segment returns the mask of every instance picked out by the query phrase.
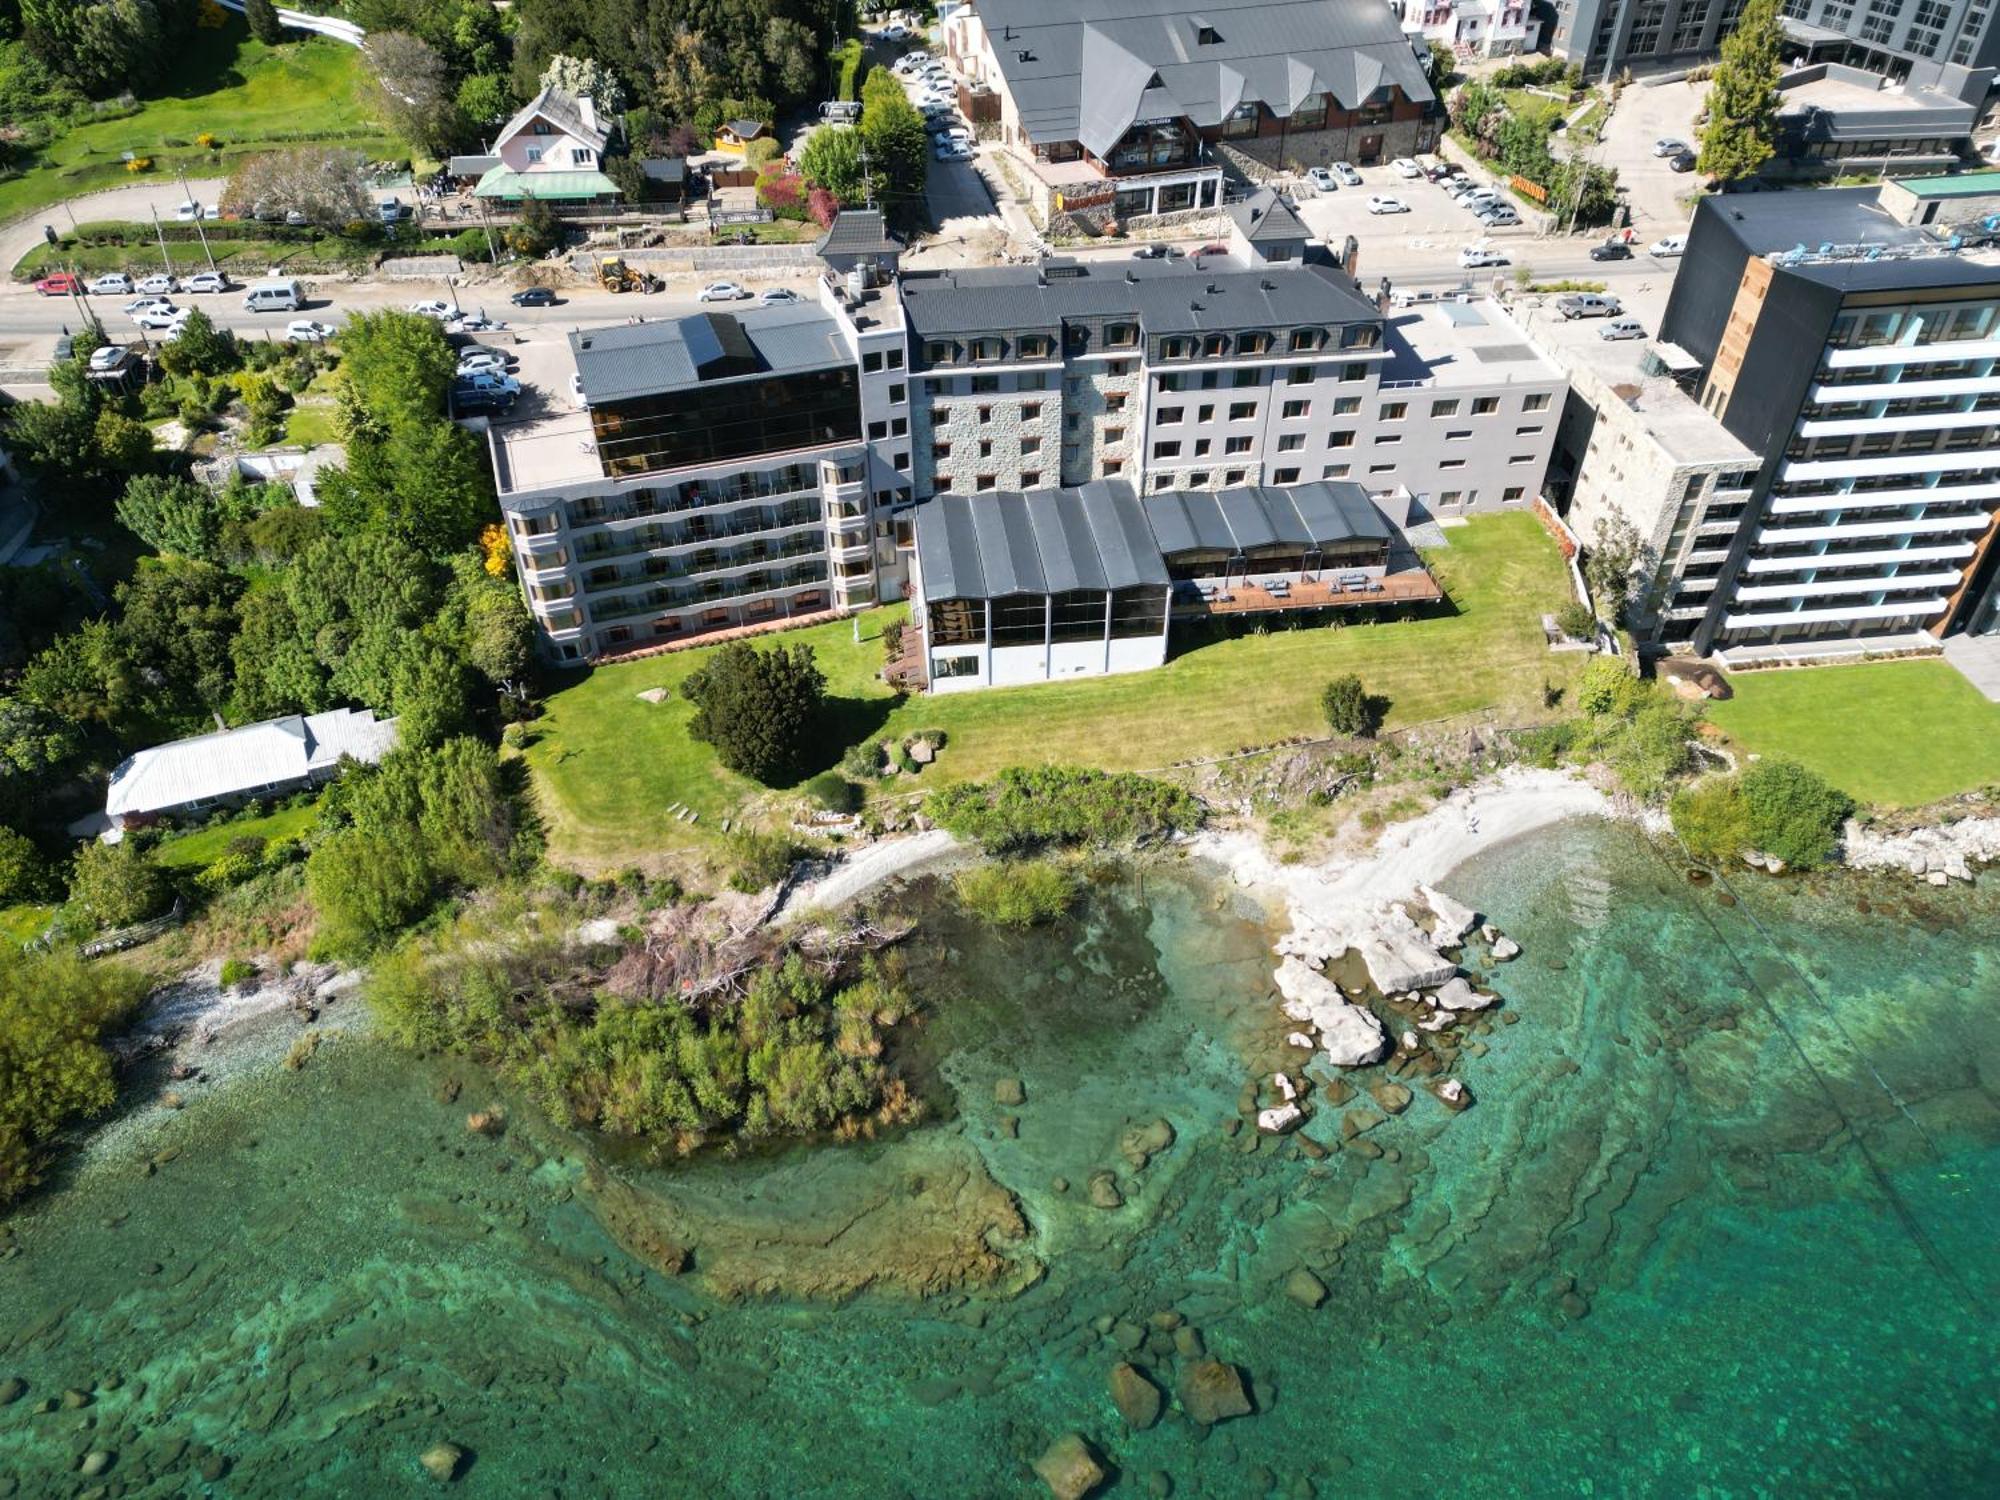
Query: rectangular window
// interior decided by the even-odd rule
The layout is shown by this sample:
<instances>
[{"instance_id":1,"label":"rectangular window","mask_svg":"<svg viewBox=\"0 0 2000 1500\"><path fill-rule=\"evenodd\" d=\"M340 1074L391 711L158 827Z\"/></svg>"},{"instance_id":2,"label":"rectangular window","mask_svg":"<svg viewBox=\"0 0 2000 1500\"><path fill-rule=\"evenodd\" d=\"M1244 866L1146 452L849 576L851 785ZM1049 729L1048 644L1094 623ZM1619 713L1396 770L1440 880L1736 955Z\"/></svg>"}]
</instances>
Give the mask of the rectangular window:
<instances>
[{"instance_id":1,"label":"rectangular window","mask_svg":"<svg viewBox=\"0 0 2000 1500\"><path fill-rule=\"evenodd\" d=\"M1139 330L1137 324L1127 323L1114 323L1107 327L1105 337L1106 345L1115 348L1127 348L1135 346L1139 340Z\"/></svg>"},{"instance_id":2,"label":"rectangular window","mask_svg":"<svg viewBox=\"0 0 2000 1500\"><path fill-rule=\"evenodd\" d=\"M1103 440L1108 444L1115 444L1123 441L1125 437L1125 431L1123 427L1107 427L1104 431Z\"/></svg>"},{"instance_id":3,"label":"rectangular window","mask_svg":"<svg viewBox=\"0 0 2000 1500\"><path fill-rule=\"evenodd\" d=\"M1488 396L1474 399L1471 410L1472 415L1479 415L1490 414L1498 410L1499 397Z\"/></svg>"},{"instance_id":4,"label":"rectangular window","mask_svg":"<svg viewBox=\"0 0 2000 1500\"><path fill-rule=\"evenodd\" d=\"M1381 446L1399 444L1402 440L1401 434L1377 434L1373 440L1376 445Z\"/></svg>"},{"instance_id":5,"label":"rectangular window","mask_svg":"<svg viewBox=\"0 0 2000 1500\"><path fill-rule=\"evenodd\" d=\"M1289 337L1289 347L1292 352L1311 351L1317 348L1320 340L1320 330L1307 328L1292 330Z\"/></svg>"},{"instance_id":6,"label":"rectangular window","mask_svg":"<svg viewBox=\"0 0 2000 1500\"><path fill-rule=\"evenodd\" d=\"M907 451L902 451L895 454L892 461L892 465L898 472L907 472L911 465L911 454Z\"/></svg>"},{"instance_id":7,"label":"rectangular window","mask_svg":"<svg viewBox=\"0 0 2000 1500\"><path fill-rule=\"evenodd\" d=\"M1041 445L1041 439L1037 436L1026 436L1021 439L1020 450L1022 455L1026 456L1039 453Z\"/></svg>"},{"instance_id":8,"label":"rectangular window","mask_svg":"<svg viewBox=\"0 0 2000 1500\"><path fill-rule=\"evenodd\" d=\"M1251 451L1252 439L1248 435L1239 437L1231 437L1226 440L1224 452L1230 455L1245 454Z\"/></svg>"},{"instance_id":9,"label":"rectangular window","mask_svg":"<svg viewBox=\"0 0 2000 1500\"><path fill-rule=\"evenodd\" d=\"M1503 488L1502 502L1517 502L1524 498L1525 492L1524 487L1518 486Z\"/></svg>"},{"instance_id":10,"label":"rectangular window","mask_svg":"<svg viewBox=\"0 0 2000 1500\"><path fill-rule=\"evenodd\" d=\"M1028 372L1016 376L1015 389L1023 392L1047 390L1051 387L1048 372Z\"/></svg>"},{"instance_id":11,"label":"rectangular window","mask_svg":"<svg viewBox=\"0 0 2000 1500\"><path fill-rule=\"evenodd\" d=\"M996 487L996 476L992 474L978 474L975 479L975 491L993 491Z\"/></svg>"},{"instance_id":12,"label":"rectangular window","mask_svg":"<svg viewBox=\"0 0 2000 1500\"><path fill-rule=\"evenodd\" d=\"M1350 472L1350 465L1344 464L1329 464L1324 466L1322 472L1322 479L1329 480L1347 478Z\"/></svg>"},{"instance_id":13,"label":"rectangular window","mask_svg":"<svg viewBox=\"0 0 2000 1500\"><path fill-rule=\"evenodd\" d=\"M993 416L993 408L988 405L982 405L977 408L977 418L979 423L983 425L991 423Z\"/></svg>"},{"instance_id":14,"label":"rectangular window","mask_svg":"<svg viewBox=\"0 0 2000 1500\"><path fill-rule=\"evenodd\" d=\"M976 375L970 378L970 394L994 394L999 392L1000 384L998 375Z\"/></svg>"},{"instance_id":15,"label":"rectangular window","mask_svg":"<svg viewBox=\"0 0 2000 1500\"><path fill-rule=\"evenodd\" d=\"M1209 438L1202 438L1195 441L1193 448L1193 456L1199 457L1209 455L1213 444Z\"/></svg>"},{"instance_id":16,"label":"rectangular window","mask_svg":"<svg viewBox=\"0 0 2000 1500\"><path fill-rule=\"evenodd\" d=\"M864 354L863 359L863 370L867 373L878 373L883 367L883 351L872 351Z\"/></svg>"},{"instance_id":17,"label":"rectangular window","mask_svg":"<svg viewBox=\"0 0 2000 1500\"><path fill-rule=\"evenodd\" d=\"M1459 490L1447 490L1441 492L1438 498L1441 505L1454 506L1462 504L1463 492Z\"/></svg>"},{"instance_id":18,"label":"rectangular window","mask_svg":"<svg viewBox=\"0 0 2000 1500\"><path fill-rule=\"evenodd\" d=\"M1348 448L1354 446L1356 439L1356 432L1352 430L1343 430L1329 433L1327 443L1328 448Z\"/></svg>"},{"instance_id":19,"label":"rectangular window","mask_svg":"<svg viewBox=\"0 0 2000 1500\"><path fill-rule=\"evenodd\" d=\"M945 406L934 406L931 411L931 419L933 427L941 427L949 425L951 409Z\"/></svg>"},{"instance_id":20,"label":"rectangular window","mask_svg":"<svg viewBox=\"0 0 2000 1500\"><path fill-rule=\"evenodd\" d=\"M1300 476L1300 470L1296 467L1285 467L1274 470L1273 482L1278 485L1288 485L1297 483Z\"/></svg>"},{"instance_id":21,"label":"rectangular window","mask_svg":"<svg viewBox=\"0 0 2000 1500\"><path fill-rule=\"evenodd\" d=\"M1256 404L1251 402L1236 402L1229 405L1228 420L1234 421L1250 420L1256 416Z\"/></svg>"},{"instance_id":22,"label":"rectangular window","mask_svg":"<svg viewBox=\"0 0 2000 1500\"><path fill-rule=\"evenodd\" d=\"M1181 445L1179 441L1170 440L1155 442L1153 449L1153 456L1156 460L1179 457L1181 450Z\"/></svg>"},{"instance_id":23,"label":"rectangular window","mask_svg":"<svg viewBox=\"0 0 2000 1500\"><path fill-rule=\"evenodd\" d=\"M1021 480L1023 489L1033 489L1039 487L1041 479L1041 472L1036 470L1022 472Z\"/></svg>"},{"instance_id":24,"label":"rectangular window","mask_svg":"<svg viewBox=\"0 0 2000 1500\"><path fill-rule=\"evenodd\" d=\"M1371 464L1368 471L1370 475L1383 474L1393 472L1396 466L1392 463Z\"/></svg>"},{"instance_id":25,"label":"rectangular window","mask_svg":"<svg viewBox=\"0 0 2000 1500\"><path fill-rule=\"evenodd\" d=\"M907 401L907 385L902 383L894 383L889 386L889 400L892 405L901 405Z\"/></svg>"},{"instance_id":26,"label":"rectangular window","mask_svg":"<svg viewBox=\"0 0 2000 1500\"><path fill-rule=\"evenodd\" d=\"M1156 425L1178 425L1183 421L1185 408L1181 407L1160 408L1156 415Z\"/></svg>"},{"instance_id":27,"label":"rectangular window","mask_svg":"<svg viewBox=\"0 0 2000 1500\"><path fill-rule=\"evenodd\" d=\"M1118 459L1110 459L1103 462L1102 467L1103 473L1108 476L1122 473L1123 461Z\"/></svg>"},{"instance_id":28,"label":"rectangular window","mask_svg":"<svg viewBox=\"0 0 2000 1500\"><path fill-rule=\"evenodd\" d=\"M925 358L927 363L932 364L949 363L953 358L952 345L946 341L928 341L925 346Z\"/></svg>"},{"instance_id":29,"label":"rectangular window","mask_svg":"<svg viewBox=\"0 0 2000 1500\"><path fill-rule=\"evenodd\" d=\"M1391 402L1382 404L1379 414L1379 420L1390 421L1403 419L1407 413L1407 402Z\"/></svg>"},{"instance_id":30,"label":"rectangular window","mask_svg":"<svg viewBox=\"0 0 2000 1500\"><path fill-rule=\"evenodd\" d=\"M1239 485L1243 483L1246 477L1246 471L1240 468L1226 470L1223 475L1223 484L1228 485Z\"/></svg>"},{"instance_id":31,"label":"rectangular window","mask_svg":"<svg viewBox=\"0 0 2000 1500\"><path fill-rule=\"evenodd\" d=\"M1178 373L1168 373L1160 376L1158 382L1158 389L1163 394L1180 392L1184 386L1184 376Z\"/></svg>"},{"instance_id":32,"label":"rectangular window","mask_svg":"<svg viewBox=\"0 0 2000 1500\"><path fill-rule=\"evenodd\" d=\"M1335 399L1333 406L1333 415L1346 415L1358 413L1360 405L1360 397L1342 397Z\"/></svg>"},{"instance_id":33,"label":"rectangular window","mask_svg":"<svg viewBox=\"0 0 2000 1500\"><path fill-rule=\"evenodd\" d=\"M1530 425L1518 426L1516 430L1516 436L1539 435L1544 429L1542 425Z\"/></svg>"},{"instance_id":34,"label":"rectangular window","mask_svg":"<svg viewBox=\"0 0 2000 1500\"><path fill-rule=\"evenodd\" d=\"M1522 410L1529 413L1545 411L1549 408L1550 396L1546 392L1528 395L1523 402Z\"/></svg>"},{"instance_id":35,"label":"rectangular window","mask_svg":"<svg viewBox=\"0 0 2000 1500\"><path fill-rule=\"evenodd\" d=\"M1446 441L1460 441L1469 440L1472 435L1471 430L1447 430Z\"/></svg>"},{"instance_id":36,"label":"rectangular window","mask_svg":"<svg viewBox=\"0 0 2000 1500\"><path fill-rule=\"evenodd\" d=\"M1270 346L1270 336L1265 332L1251 332L1240 335L1237 342L1237 351L1239 355L1259 355L1267 352Z\"/></svg>"},{"instance_id":37,"label":"rectangular window","mask_svg":"<svg viewBox=\"0 0 2000 1500\"><path fill-rule=\"evenodd\" d=\"M976 361L989 361L999 359L1003 352L1003 341L995 338L977 338L972 341L970 347L971 358Z\"/></svg>"},{"instance_id":38,"label":"rectangular window","mask_svg":"<svg viewBox=\"0 0 2000 1500\"><path fill-rule=\"evenodd\" d=\"M886 363L887 369L898 370L904 368L904 354L901 348L893 348L888 351Z\"/></svg>"},{"instance_id":39,"label":"rectangular window","mask_svg":"<svg viewBox=\"0 0 2000 1500\"><path fill-rule=\"evenodd\" d=\"M1447 418L1455 416L1458 412L1459 404L1457 398L1432 401L1430 414L1433 419Z\"/></svg>"},{"instance_id":40,"label":"rectangular window","mask_svg":"<svg viewBox=\"0 0 2000 1500\"><path fill-rule=\"evenodd\" d=\"M891 436L898 437L908 436L908 419L904 417L896 417L891 419L890 426Z\"/></svg>"},{"instance_id":41,"label":"rectangular window","mask_svg":"<svg viewBox=\"0 0 2000 1500\"><path fill-rule=\"evenodd\" d=\"M1286 379L1288 384L1295 385L1311 383L1314 374L1311 366L1295 366L1288 370Z\"/></svg>"},{"instance_id":42,"label":"rectangular window","mask_svg":"<svg viewBox=\"0 0 2000 1500\"><path fill-rule=\"evenodd\" d=\"M992 456L993 450L993 443L991 439L980 439L978 446L978 456L982 458L988 458Z\"/></svg>"},{"instance_id":43,"label":"rectangular window","mask_svg":"<svg viewBox=\"0 0 2000 1500\"><path fill-rule=\"evenodd\" d=\"M1534 459L1534 455L1530 454L1513 455L1509 459L1509 465L1533 463Z\"/></svg>"},{"instance_id":44,"label":"rectangular window","mask_svg":"<svg viewBox=\"0 0 2000 1500\"><path fill-rule=\"evenodd\" d=\"M1255 369L1240 369L1232 373L1232 387L1237 389L1254 388L1261 385L1262 372Z\"/></svg>"},{"instance_id":45,"label":"rectangular window","mask_svg":"<svg viewBox=\"0 0 2000 1500\"><path fill-rule=\"evenodd\" d=\"M1043 405L1039 402L1024 404L1021 409L1021 419L1023 423L1031 423L1040 420Z\"/></svg>"},{"instance_id":46,"label":"rectangular window","mask_svg":"<svg viewBox=\"0 0 2000 1500\"><path fill-rule=\"evenodd\" d=\"M1439 466L1441 470L1451 470L1464 468L1467 460L1461 459L1442 460Z\"/></svg>"},{"instance_id":47,"label":"rectangular window","mask_svg":"<svg viewBox=\"0 0 2000 1500\"><path fill-rule=\"evenodd\" d=\"M1215 408L1212 404L1203 404L1198 407L1197 421L1204 424L1214 420Z\"/></svg>"},{"instance_id":48,"label":"rectangular window","mask_svg":"<svg viewBox=\"0 0 2000 1500\"><path fill-rule=\"evenodd\" d=\"M1296 452L1304 449L1305 435L1301 433L1281 435L1278 441L1277 448L1279 452Z\"/></svg>"},{"instance_id":49,"label":"rectangular window","mask_svg":"<svg viewBox=\"0 0 2000 1500\"><path fill-rule=\"evenodd\" d=\"M950 443L938 443L933 445L932 456L934 462L949 460L952 450Z\"/></svg>"},{"instance_id":50,"label":"rectangular window","mask_svg":"<svg viewBox=\"0 0 2000 1500\"><path fill-rule=\"evenodd\" d=\"M1106 396L1105 408L1108 413L1119 413L1125 409L1127 398L1123 393L1113 393Z\"/></svg>"},{"instance_id":51,"label":"rectangular window","mask_svg":"<svg viewBox=\"0 0 2000 1500\"><path fill-rule=\"evenodd\" d=\"M1310 413L1310 402L1302 400L1286 401L1282 406L1281 413L1282 418L1288 420L1306 418Z\"/></svg>"}]
</instances>

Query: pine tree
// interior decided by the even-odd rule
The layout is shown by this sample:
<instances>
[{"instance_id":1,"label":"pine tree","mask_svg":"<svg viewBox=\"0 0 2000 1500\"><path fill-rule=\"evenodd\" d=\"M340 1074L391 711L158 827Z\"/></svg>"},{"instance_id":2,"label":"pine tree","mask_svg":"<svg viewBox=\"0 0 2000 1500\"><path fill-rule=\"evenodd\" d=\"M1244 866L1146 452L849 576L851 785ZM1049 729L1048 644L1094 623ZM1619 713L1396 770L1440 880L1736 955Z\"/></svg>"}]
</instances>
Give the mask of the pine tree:
<instances>
[{"instance_id":1,"label":"pine tree","mask_svg":"<svg viewBox=\"0 0 2000 1500\"><path fill-rule=\"evenodd\" d=\"M251 34L262 44L275 46L281 41L283 29L273 0L245 0L245 17Z\"/></svg>"},{"instance_id":2,"label":"pine tree","mask_svg":"<svg viewBox=\"0 0 2000 1500\"><path fill-rule=\"evenodd\" d=\"M1747 0L1734 31L1724 40L1707 101L1708 119L1701 132L1698 168L1714 181L1727 184L1750 175L1775 153L1781 39L1777 0Z\"/></svg>"}]
</instances>

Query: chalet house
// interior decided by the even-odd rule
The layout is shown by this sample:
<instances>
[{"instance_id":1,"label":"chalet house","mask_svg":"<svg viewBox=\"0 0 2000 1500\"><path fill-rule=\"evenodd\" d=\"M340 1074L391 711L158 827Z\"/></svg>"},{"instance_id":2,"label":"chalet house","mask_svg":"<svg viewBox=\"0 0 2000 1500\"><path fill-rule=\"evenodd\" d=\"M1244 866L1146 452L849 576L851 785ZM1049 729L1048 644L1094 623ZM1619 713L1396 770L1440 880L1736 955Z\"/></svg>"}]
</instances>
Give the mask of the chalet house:
<instances>
[{"instance_id":1,"label":"chalet house","mask_svg":"<svg viewBox=\"0 0 2000 1500\"><path fill-rule=\"evenodd\" d=\"M1443 120L1419 58L1396 18L1380 0L1311 0L1273 5L1266 0L1158 0L1145 12L1125 0L975 0L943 24L944 49L975 98L997 94L999 138L1026 166L1044 220L1065 213L1120 220L1216 208L1221 201L1222 158L1227 154L1253 178L1343 160L1364 164L1432 149Z\"/></svg>"},{"instance_id":2,"label":"chalet house","mask_svg":"<svg viewBox=\"0 0 2000 1500\"><path fill-rule=\"evenodd\" d=\"M741 151L753 141L765 137L770 131L763 121L749 119L725 121L718 129L715 140L715 148L719 151Z\"/></svg>"},{"instance_id":3,"label":"chalet house","mask_svg":"<svg viewBox=\"0 0 2000 1500\"><path fill-rule=\"evenodd\" d=\"M553 203L576 205L617 201L618 189L602 168L615 126L599 120L594 103L549 86L501 128L490 155L494 163L481 174L474 194L508 207L529 196Z\"/></svg>"},{"instance_id":4,"label":"chalet house","mask_svg":"<svg viewBox=\"0 0 2000 1500\"><path fill-rule=\"evenodd\" d=\"M143 749L120 763L111 773L105 811L112 833L156 822L163 817L210 810L261 798L277 797L337 778L345 761L376 763L397 744L397 720L376 720L371 710L338 709L319 714L290 716Z\"/></svg>"}]
</instances>

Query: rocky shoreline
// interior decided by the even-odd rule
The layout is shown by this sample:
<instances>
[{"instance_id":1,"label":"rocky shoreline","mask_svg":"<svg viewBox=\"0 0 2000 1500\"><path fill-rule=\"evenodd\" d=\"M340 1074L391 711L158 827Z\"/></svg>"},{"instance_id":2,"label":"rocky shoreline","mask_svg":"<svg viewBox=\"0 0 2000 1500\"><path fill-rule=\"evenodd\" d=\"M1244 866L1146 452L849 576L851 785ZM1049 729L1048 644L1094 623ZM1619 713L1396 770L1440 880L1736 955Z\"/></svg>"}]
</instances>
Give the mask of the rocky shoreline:
<instances>
[{"instance_id":1,"label":"rocky shoreline","mask_svg":"<svg viewBox=\"0 0 2000 1500\"><path fill-rule=\"evenodd\" d=\"M1955 880L1970 882L1975 878L1974 865L2000 863L2000 817L1970 817L1948 822L1891 831L1876 830L1850 819L1843 832L1843 862L1851 869L1870 871L1903 871L1938 887Z\"/></svg>"}]
</instances>

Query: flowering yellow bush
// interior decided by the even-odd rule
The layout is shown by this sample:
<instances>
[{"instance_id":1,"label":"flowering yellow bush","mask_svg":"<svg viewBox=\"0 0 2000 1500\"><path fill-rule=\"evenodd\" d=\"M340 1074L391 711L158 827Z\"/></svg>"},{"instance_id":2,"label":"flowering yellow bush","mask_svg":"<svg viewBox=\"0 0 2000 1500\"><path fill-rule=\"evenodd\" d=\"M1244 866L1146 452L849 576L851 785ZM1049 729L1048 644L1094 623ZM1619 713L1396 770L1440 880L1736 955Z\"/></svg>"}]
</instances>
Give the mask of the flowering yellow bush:
<instances>
[{"instance_id":1,"label":"flowering yellow bush","mask_svg":"<svg viewBox=\"0 0 2000 1500\"><path fill-rule=\"evenodd\" d=\"M492 576L503 576L510 570L511 550L505 528L496 523L485 526L480 533L479 542L483 554L485 571Z\"/></svg>"},{"instance_id":2,"label":"flowering yellow bush","mask_svg":"<svg viewBox=\"0 0 2000 1500\"><path fill-rule=\"evenodd\" d=\"M154 164L151 157L135 156L125 161L126 170L131 173L141 173L150 170Z\"/></svg>"},{"instance_id":3,"label":"flowering yellow bush","mask_svg":"<svg viewBox=\"0 0 2000 1500\"><path fill-rule=\"evenodd\" d=\"M196 143L204 149L213 150L220 144L219 138L213 132L202 132L196 136Z\"/></svg>"}]
</instances>

